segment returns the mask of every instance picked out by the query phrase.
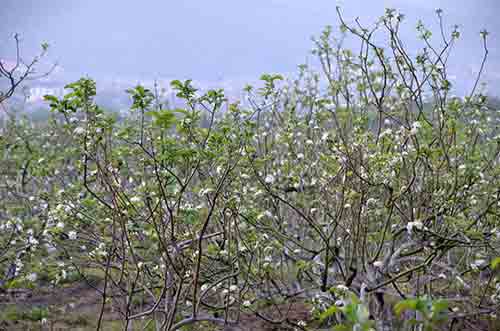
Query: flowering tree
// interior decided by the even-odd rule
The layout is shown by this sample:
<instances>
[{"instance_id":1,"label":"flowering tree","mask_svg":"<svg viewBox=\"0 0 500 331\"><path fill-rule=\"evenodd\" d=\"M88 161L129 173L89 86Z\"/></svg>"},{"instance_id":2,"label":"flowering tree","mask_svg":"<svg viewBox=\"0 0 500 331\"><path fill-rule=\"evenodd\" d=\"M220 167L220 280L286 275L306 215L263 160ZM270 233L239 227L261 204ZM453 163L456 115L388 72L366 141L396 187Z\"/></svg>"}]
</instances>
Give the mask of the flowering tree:
<instances>
[{"instance_id":1,"label":"flowering tree","mask_svg":"<svg viewBox=\"0 0 500 331\"><path fill-rule=\"evenodd\" d=\"M359 39L361 46L358 55L344 48L333 38L331 28L327 28L315 42L314 54L318 56L322 72L316 73L303 66L298 80L263 93L263 102L270 105L256 144L258 152L251 167L261 187L247 204L263 211L255 220L257 227L266 228L276 240L272 251L281 251L286 262L282 269L297 271L320 289L315 301L319 312L336 302L338 306L352 307L348 293L355 293L369 309L359 311L362 316L352 317L350 322L370 328L368 311L376 320L387 321L393 328L394 312L387 298L444 298L458 294L450 318L468 313L495 314L497 305L483 306L485 298L483 283L477 279L477 275L491 287L495 280L488 263L496 256L498 248L497 230L499 199L499 170L498 111L489 109L486 97L477 91L479 76L469 96L463 99L450 96L451 87L446 66L450 50L459 36L456 28L448 38L442 29L442 48L431 46L431 33L421 23L416 27L426 47L413 58L404 48L398 32L404 16L388 9L372 30L364 28L358 20L355 27L347 25L338 10L342 30ZM386 30L389 48L378 46L373 39L380 28ZM481 36L487 57L486 31ZM337 316L337 322L344 320L344 312ZM274 81L271 76L268 80L270 86ZM437 11L441 25L441 11ZM423 319L419 311L417 320ZM343 310L339 307L330 313Z\"/></svg>"},{"instance_id":2,"label":"flowering tree","mask_svg":"<svg viewBox=\"0 0 500 331\"><path fill-rule=\"evenodd\" d=\"M4 159L16 163L1 194L8 203L2 214L2 243L16 263L0 265L9 282L51 282L56 288L63 283L84 279L102 297L95 327L102 330L104 315L111 309L120 316L123 330L153 327L159 330L203 329L238 323L243 315L253 315L270 323L302 330L333 326L345 330L432 328L466 325L469 318L494 319L499 306L495 269L498 264L500 185L498 114L478 88L481 71L470 94L464 98L450 96L453 87L448 79L447 59L460 33L455 29L447 36L438 11L442 39L440 47L432 45L430 32L420 23L417 29L425 47L414 56L403 46L398 30L405 17L391 9L371 28L347 24L338 9L342 35L349 35L361 41L358 53L343 48L330 26L314 41L320 72L302 65L295 80L272 74L262 75L262 88L247 86L248 106L227 103L222 89L200 94L189 80L170 83L186 106L181 109L167 109L154 90L141 86L127 90L132 102L128 118L120 119L95 104L96 83L87 77L67 86L69 93L62 98L46 97L54 114L45 128L29 128L26 123L12 122L6 129ZM289 313L297 303L307 303L314 313L309 321L298 320ZM488 34L482 33L486 60ZM385 45L374 41L385 31Z\"/></svg>"}]
</instances>

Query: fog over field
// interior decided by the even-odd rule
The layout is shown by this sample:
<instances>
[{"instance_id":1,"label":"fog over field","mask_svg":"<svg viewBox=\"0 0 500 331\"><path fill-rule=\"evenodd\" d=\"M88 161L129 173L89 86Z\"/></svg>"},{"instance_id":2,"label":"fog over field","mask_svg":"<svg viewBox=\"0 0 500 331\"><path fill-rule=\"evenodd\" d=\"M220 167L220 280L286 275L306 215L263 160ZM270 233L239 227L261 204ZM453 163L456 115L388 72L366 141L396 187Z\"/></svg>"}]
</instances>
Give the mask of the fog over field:
<instances>
[{"instance_id":1,"label":"fog over field","mask_svg":"<svg viewBox=\"0 0 500 331\"><path fill-rule=\"evenodd\" d=\"M415 25L420 18L432 29L437 27L435 8L443 8L445 27L449 32L454 24L458 24L462 33L451 61L451 72L460 77L473 77L479 68L482 55L479 31L483 29L490 31L489 46L490 51L485 81L500 81L500 36L495 32L500 30L500 2L493 0L480 0L476 1L456 0L427 1L409 0L334 1L322 0L303 1L267 0L241 1L218 0L214 1L170 1L147 0L139 2L127 0L47 1L23 0L2 0L0 7L0 57L8 58L13 55L12 32L20 32L23 37L23 48L33 53L43 40L51 44L50 59L59 63L64 75L57 76L73 80L85 74L98 79L132 81L141 80L191 78L212 82L225 81L238 86L255 79L265 72L294 73L298 64L310 61L311 37L317 35L326 24L338 25L335 4L341 5L346 18L353 22L357 16L367 27L384 13L384 7L396 7L408 17L401 30L411 50L423 45L416 37ZM440 42L437 30L433 41Z\"/></svg>"}]
</instances>

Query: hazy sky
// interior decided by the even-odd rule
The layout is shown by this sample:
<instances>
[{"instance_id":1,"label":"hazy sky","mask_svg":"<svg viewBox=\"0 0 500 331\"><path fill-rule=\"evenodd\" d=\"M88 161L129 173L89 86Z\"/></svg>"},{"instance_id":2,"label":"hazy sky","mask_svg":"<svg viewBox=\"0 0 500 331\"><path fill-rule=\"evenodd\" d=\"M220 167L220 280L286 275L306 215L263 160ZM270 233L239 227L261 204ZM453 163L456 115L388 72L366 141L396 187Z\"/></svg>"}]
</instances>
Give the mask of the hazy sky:
<instances>
[{"instance_id":1,"label":"hazy sky","mask_svg":"<svg viewBox=\"0 0 500 331\"><path fill-rule=\"evenodd\" d=\"M439 7L445 10L447 28L458 23L462 28L464 39L458 55L464 63L480 63L480 46L479 31L484 27L491 32L490 50L492 67L500 60L500 0L444 0L440 1L424 0L347 0L343 1L327 0L199 0L193 1L183 0L0 0L0 55L6 52L8 38L16 31L23 34L25 47L30 51L43 40L51 43L50 58L59 62L66 72L78 75L87 74L94 77L190 77L209 80L254 77L264 72L290 72L295 70L296 65L304 62L312 45L310 37L318 34L325 25L338 23L334 6L340 3L347 19L351 20L358 16L367 24L384 13L384 7L397 7L407 14L407 31L413 31L418 18L430 23L435 22L434 8Z\"/></svg>"}]
</instances>

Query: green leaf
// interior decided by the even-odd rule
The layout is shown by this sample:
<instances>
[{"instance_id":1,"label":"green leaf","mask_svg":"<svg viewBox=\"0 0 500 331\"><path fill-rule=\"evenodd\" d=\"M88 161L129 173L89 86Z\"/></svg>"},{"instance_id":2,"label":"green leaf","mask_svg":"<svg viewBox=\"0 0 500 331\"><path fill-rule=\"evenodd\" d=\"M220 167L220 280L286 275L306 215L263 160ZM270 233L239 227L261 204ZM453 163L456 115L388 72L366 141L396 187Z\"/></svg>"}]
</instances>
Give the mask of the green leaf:
<instances>
[{"instance_id":1,"label":"green leaf","mask_svg":"<svg viewBox=\"0 0 500 331\"><path fill-rule=\"evenodd\" d=\"M340 325L336 325L331 329L334 331L347 331L351 330L348 326L339 324Z\"/></svg>"},{"instance_id":2,"label":"green leaf","mask_svg":"<svg viewBox=\"0 0 500 331\"><path fill-rule=\"evenodd\" d=\"M438 300L432 303L432 311L436 314L447 310L449 306L448 302L445 300Z\"/></svg>"},{"instance_id":3,"label":"green leaf","mask_svg":"<svg viewBox=\"0 0 500 331\"><path fill-rule=\"evenodd\" d=\"M423 313L427 311L429 305L428 304L428 300L424 299L417 299L416 310Z\"/></svg>"},{"instance_id":4,"label":"green leaf","mask_svg":"<svg viewBox=\"0 0 500 331\"><path fill-rule=\"evenodd\" d=\"M354 323L357 322L357 306L359 305L351 303L347 305L346 305L343 311L345 314L347 318L347 320Z\"/></svg>"},{"instance_id":5,"label":"green leaf","mask_svg":"<svg viewBox=\"0 0 500 331\"><path fill-rule=\"evenodd\" d=\"M397 303L394 308L396 315L402 315L400 314L407 310L415 310L417 309L418 301L420 300L416 299L406 299L408 300L403 300Z\"/></svg>"},{"instance_id":6,"label":"green leaf","mask_svg":"<svg viewBox=\"0 0 500 331\"><path fill-rule=\"evenodd\" d=\"M56 103L58 102L58 98L52 95L44 95L44 97L43 97L45 101L50 101L48 102Z\"/></svg>"},{"instance_id":7,"label":"green leaf","mask_svg":"<svg viewBox=\"0 0 500 331\"><path fill-rule=\"evenodd\" d=\"M497 257L491 261L491 267L492 269L496 269L500 264L500 257Z\"/></svg>"},{"instance_id":8,"label":"green leaf","mask_svg":"<svg viewBox=\"0 0 500 331\"><path fill-rule=\"evenodd\" d=\"M168 129L173 125L176 123L177 119L173 111L167 110L161 110L157 112L151 112L150 114L155 118L154 123L158 126L164 129Z\"/></svg>"},{"instance_id":9,"label":"green leaf","mask_svg":"<svg viewBox=\"0 0 500 331\"><path fill-rule=\"evenodd\" d=\"M341 309L338 307L334 305L332 306L331 306L325 311L320 314L319 318L320 322L322 322L333 315L338 312L341 312Z\"/></svg>"}]
</instances>

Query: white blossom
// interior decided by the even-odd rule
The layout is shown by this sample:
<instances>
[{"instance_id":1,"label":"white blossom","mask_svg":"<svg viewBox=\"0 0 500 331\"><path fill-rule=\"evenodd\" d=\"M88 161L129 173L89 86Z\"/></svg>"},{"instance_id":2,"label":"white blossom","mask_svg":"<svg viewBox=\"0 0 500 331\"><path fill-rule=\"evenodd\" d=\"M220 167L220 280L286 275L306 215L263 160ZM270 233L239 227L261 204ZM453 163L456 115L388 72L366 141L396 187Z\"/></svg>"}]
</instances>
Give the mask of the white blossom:
<instances>
[{"instance_id":1,"label":"white blossom","mask_svg":"<svg viewBox=\"0 0 500 331\"><path fill-rule=\"evenodd\" d=\"M272 175L267 175L265 178L265 183L270 184L274 183L275 179L276 178Z\"/></svg>"},{"instance_id":2,"label":"white blossom","mask_svg":"<svg viewBox=\"0 0 500 331\"><path fill-rule=\"evenodd\" d=\"M406 227L407 230L409 234L411 234L414 228L421 230L423 227L423 223L420 221L416 221L414 222L409 222Z\"/></svg>"},{"instance_id":3,"label":"white blossom","mask_svg":"<svg viewBox=\"0 0 500 331\"><path fill-rule=\"evenodd\" d=\"M411 128L410 130L410 134L415 135L418 133L418 130L421 126L420 122L417 121L413 123Z\"/></svg>"},{"instance_id":4,"label":"white blossom","mask_svg":"<svg viewBox=\"0 0 500 331\"><path fill-rule=\"evenodd\" d=\"M77 135L81 135L85 133L85 129L81 127L78 127L74 129L73 133Z\"/></svg>"},{"instance_id":5,"label":"white blossom","mask_svg":"<svg viewBox=\"0 0 500 331\"><path fill-rule=\"evenodd\" d=\"M35 282L37 279L38 278L36 273L32 273L28 275L27 274L26 279L31 282Z\"/></svg>"},{"instance_id":6,"label":"white blossom","mask_svg":"<svg viewBox=\"0 0 500 331\"><path fill-rule=\"evenodd\" d=\"M344 292L350 291L348 290L350 289L346 286L341 284L339 285L336 286L336 287L339 291Z\"/></svg>"}]
</instances>

